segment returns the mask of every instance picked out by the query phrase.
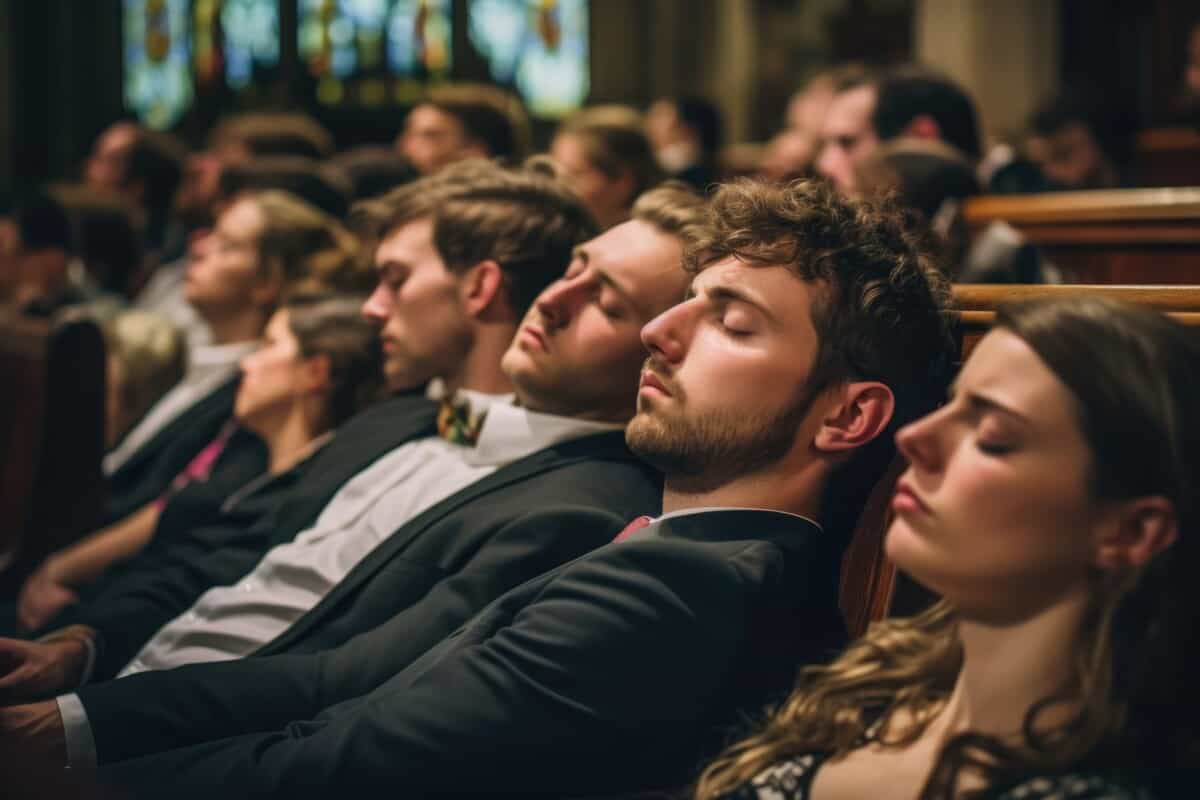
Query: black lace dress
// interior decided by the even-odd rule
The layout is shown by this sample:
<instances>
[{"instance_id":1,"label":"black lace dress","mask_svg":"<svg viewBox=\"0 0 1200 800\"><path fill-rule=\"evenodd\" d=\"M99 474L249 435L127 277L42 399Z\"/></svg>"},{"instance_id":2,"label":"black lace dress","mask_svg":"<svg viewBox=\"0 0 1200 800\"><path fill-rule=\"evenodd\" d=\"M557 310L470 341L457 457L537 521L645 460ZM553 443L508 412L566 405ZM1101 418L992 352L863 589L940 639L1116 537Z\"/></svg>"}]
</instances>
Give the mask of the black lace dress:
<instances>
[{"instance_id":1,"label":"black lace dress","mask_svg":"<svg viewBox=\"0 0 1200 800\"><path fill-rule=\"evenodd\" d=\"M996 800L1154 800L1147 790L1114 782L1100 775L1081 772L1027 777L987 795ZM811 787L815 774L828 756L824 754L803 754L780 762L766 769L734 791L724 796L722 800L809 800Z\"/></svg>"}]
</instances>

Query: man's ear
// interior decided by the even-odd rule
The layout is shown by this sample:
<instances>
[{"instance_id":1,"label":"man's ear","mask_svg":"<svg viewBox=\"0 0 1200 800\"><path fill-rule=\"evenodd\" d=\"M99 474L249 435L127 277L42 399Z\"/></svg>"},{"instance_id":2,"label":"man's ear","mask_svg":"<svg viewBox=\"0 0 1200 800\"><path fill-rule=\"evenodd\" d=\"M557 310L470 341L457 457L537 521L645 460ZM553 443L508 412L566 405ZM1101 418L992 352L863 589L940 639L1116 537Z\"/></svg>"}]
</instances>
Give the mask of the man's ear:
<instances>
[{"instance_id":1,"label":"man's ear","mask_svg":"<svg viewBox=\"0 0 1200 800\"><path fill-rule=\"evenodd\" d=\"M474 318L481 318L500 308L504 301L504 273L498 262L489 259L477 263L466 272L460 280L460 295L467 313Z\"/></svg>"},{"instance_id":2,"label":"man's ear","mask_svg":"<svg viewBox=\"0 0 1200 800\"><path fill-rule=\"evenodd\" d=\"M834 398L814 437L814 446L822 452L835 453L849 451L866 445L881 435L891 421L895 407L894 395L888 385L873 381L849 382Z\"/></svg>"},{"instance_id":3,"label":"man's ear","mask_svg":"<svg viewBox=\"0 0 1200 800\"><path fill-rule=\"evenodd\" d=\"M904 135L915 138L927 140L941 140L941 135L940 126L934 118L927 114L920 114L912 119L906 127L904 131Z\"/></svg>"},{"instance_id":4,"label":"man's ear","mask_svg":"<svg viewBox=\"0 0 1200 800\"><path fill-rule=\"evenodd\" d=\"M1178 517L1174 504L1163 496L1149 496L1126 501L1118 508L1115 524L1105 530L1097 547L1095 558L1096 565L1104 570L1117 572L1138 569L1175 542L1178 537Z\"/></svg>"}]
</instances>

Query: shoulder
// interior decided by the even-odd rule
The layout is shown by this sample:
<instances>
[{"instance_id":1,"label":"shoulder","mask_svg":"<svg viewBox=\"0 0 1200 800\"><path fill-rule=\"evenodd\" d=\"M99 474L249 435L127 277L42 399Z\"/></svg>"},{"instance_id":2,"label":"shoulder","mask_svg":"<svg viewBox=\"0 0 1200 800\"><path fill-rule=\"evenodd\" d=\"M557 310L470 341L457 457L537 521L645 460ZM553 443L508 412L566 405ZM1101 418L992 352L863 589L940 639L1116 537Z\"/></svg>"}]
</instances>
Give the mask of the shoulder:
<instances>
[{"instance_id":1,"label":"shoulder","mask_svg":"<svg viewBox=\"0 0 1200 800\"><path fill-rule=\"evenodd\" d=\"M732 791L722 796L721 800L805 800L815 772L824 758L818 754L802 754L776 763Z\"/></svg>"}]
</instances>

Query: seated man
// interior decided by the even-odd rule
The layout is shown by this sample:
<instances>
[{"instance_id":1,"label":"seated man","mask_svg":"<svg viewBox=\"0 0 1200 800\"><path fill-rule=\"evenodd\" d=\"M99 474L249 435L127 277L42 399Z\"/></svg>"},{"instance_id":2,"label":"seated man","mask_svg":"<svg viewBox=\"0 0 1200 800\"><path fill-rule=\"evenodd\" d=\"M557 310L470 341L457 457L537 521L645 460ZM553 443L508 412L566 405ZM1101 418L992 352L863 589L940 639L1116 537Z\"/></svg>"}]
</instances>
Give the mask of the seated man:
<instances>
[{"instance_id":1,"label":"seated man","mask_svg":"<svg viewBox=\"0 0 1200 800\"><path fill-rule=\"evenodd\" d=\"M981 145L977 113L973 101L960 86L948 78L919 68L900 67L876 76L851 70L837 77L821 130L821 148L815 165L817 172L846 194L858 193L856 169L884 143L902 137L939 141L955 149L974 166L980 159Z\"/></svg>"},{"instance_id":2,"label":"seated man","mask_svg":"<svg viewBox=\"0 0 1200 800\"><path fill-rule=\"evenodd\" d=\"M715 197L713 238L697 252L699 266L689 298L646 325L641 335L650 352L627 437L632 448L667 472L661 519L511 590L427 652L407 652L405 626L390 622L334 651L316 656L278 656L137 676L110 684L125 701L111 706L95 742L105 778L120 785L199 796L322 797L338 792L386 796L573 795L620 792L687 778L701 750L716 744L736 710L753 710L790 685L798 665L820 656L841 637L837 597L838 557L863 502L894 453L889 432L936 402L947 382L934 364L948 364L950 350L935 270L893 213L850 203L811 183L779 188L746 182L725 186ZM62 725L53 702L0 712L9 753L66 756ZM520 385L530 385L541 337L536 329L519 339L505 359ZM372 689L353 691L356 670L373 670L375 661L388 662L393 673Z\"/></svg>"},{"instance_id":3,"label":"seated man","mask_svg":"<svg viewBox=\"0 0 1200 800\"><path fill-rule=\"evenodd\" d=\"M468 159L497 159L507 162L519 160L525 153L528 134L528 120L519 100L502 88L483 84L460 83L440 85L432 89L409 113L394 146L419 174L430 175L452 163Z\"/></svg>"},{"instance_id":4,"label":"seated man","mask_svg":"<svg viewBox=\"0 0 1200 800\"><path fill-rule=\"evenodd\" d=\"M108 678L127 665L130 672L267 652L311 650L338 644L428 597L428 634L408 636L409 647L437 642L472 612L505 589L609 540L626 515L659 504L659 476L627 452L620 431L634 410L633 395L644 353L637 335L642 323L683 295L682 239L699 226L704 202L688 191L666 186L643 197L636 220L576 248L569 276L550 286L534 301L502 372L495 337L517 326L505 324L504 296L526 308L537 261L572 248L547 236L568 226L546 212L555 196L590 226L581 207L553 180L474 165L465 193L433 196L459 169L419 182L384 204L386 235L376 254L382 282L364 309L380 325L392 385L409 385L420 376L441 378L450 389L467 387L474 418L453 419L456 409L444 408L443 433L459 440L453 447L432 432L435 407L420 397L400 398L354 420L330 444L277 515L212 553L145 576L150 584L79 616L78 638L104 641L96 673ZM0 682L10 697L31 697L75 686L85 665L86 649L61 635L47 644L0 642L0 650L23 662ZM146 643L147 637L182 610L176 599L214 574L235 581L253 568L237 585L212 589ZM235 573L227 569L237 550L252 552L264 543L279 545ZM484 392L500 390L504 372L516 379L520 409ZM447 273L434 242L441 242L447 264L476 264L459 279ZM514 273L501 285L498 264L484 254L497 253ZM475 449L461 447L468 437L479 442Z\"/></svg>"}]
</instances>

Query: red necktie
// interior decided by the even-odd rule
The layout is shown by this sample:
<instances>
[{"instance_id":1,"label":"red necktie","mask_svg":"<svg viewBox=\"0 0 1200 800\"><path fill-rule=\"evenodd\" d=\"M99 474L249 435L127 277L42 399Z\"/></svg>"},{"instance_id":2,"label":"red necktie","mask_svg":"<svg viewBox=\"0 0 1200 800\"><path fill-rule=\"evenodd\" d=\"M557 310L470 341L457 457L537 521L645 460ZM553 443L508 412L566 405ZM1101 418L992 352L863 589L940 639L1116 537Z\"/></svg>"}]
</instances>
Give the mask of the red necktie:
<instances>
[{"instance_id":1,"label":"red necktie","mask_svg":"<svg viewBox=\"0 0 1200 800\"><path fill-rule=\"evenodd\" d=\"M619 542L626 538L630 535L650 525L653 521L653 517L644 515L638 517L633 520L615 537L614 542Z\"/></svg>"}]
</instances>

